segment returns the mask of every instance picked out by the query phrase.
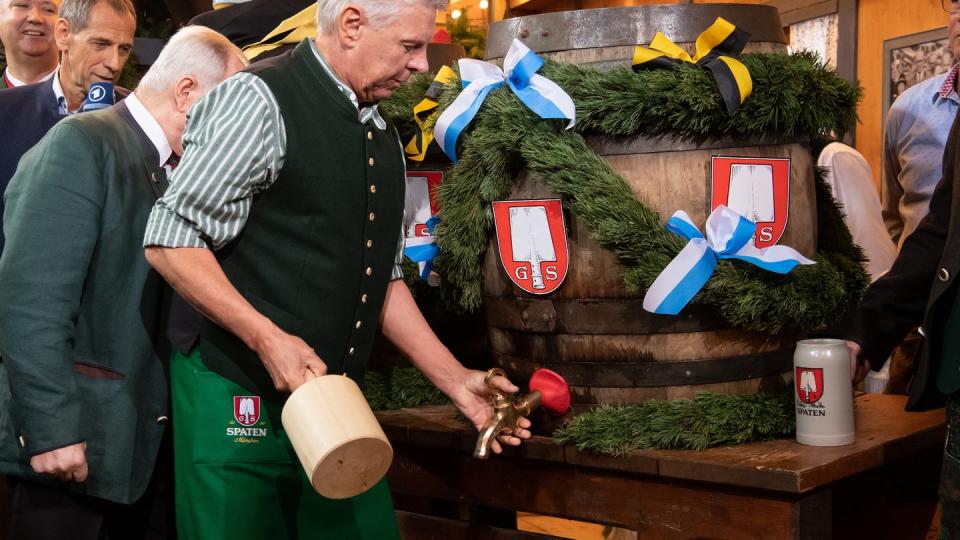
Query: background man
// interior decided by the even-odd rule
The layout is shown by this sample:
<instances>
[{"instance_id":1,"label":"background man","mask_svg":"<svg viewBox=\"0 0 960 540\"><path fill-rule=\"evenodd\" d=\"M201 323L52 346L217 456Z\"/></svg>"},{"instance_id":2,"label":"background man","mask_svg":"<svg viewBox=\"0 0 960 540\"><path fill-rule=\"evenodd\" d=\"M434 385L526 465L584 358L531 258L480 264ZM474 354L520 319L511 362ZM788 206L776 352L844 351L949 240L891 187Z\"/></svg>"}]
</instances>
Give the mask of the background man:
<instances>
[{"instance_id":1,"label":"background man","mask_svg":"<svg viewBox=\"0 0 960 540\"><path fill-rule=\"evenodd\" d=\"M57 20L60 0L0 0L0 40L3 44L7 65L0 88L16 87L47 80L53 75L59 63L59 52L54 37L54 26Z\"/></svg>"},{"instance_id":2,"label":"background man","mask_svg":"<svg viewBox=\"0 0 960 540\"><path fill-rule=\"evenodd\" d=\"M948 430L940 486L942 517L941 538L960 538L960 376L960 292L956 277L960 271L960 214L951 211L960 205L958 146L960 142L960 122L955 121L950 132L943 161L944 177L937 187L930 202L929 213L905 241L890 271L872 284L865 294L861 304L844 333L852 350L851 367L855 383L863 379L869 369L879 370L890 353L910 329L920 325L920 333L926 336L921 346L916 375L910 388L907 410L918 411L941 406L946 400Z\"/></svg>"},{"instance_id":3,"label":"background man","mask_svg":"<svg viewBox=\"0 0 960 540\"><path fill-rule=\"evenodd\" d=\"M40 140L49 129L64 116L80 109L90 85L95 82L116 82L132 48L136 22L134 7L130 0L63 0L54 31L57 44L62 53L62 65L51 80L0 92L0 123L4 132L4 142L0 147L0 193L5 189L16 168L18 162L25 152ZM0 235L0 252L3 248L3 237ZM0 216L4 209L0 205Z\"/></svg>"},{"instance_id":4,"label":"background man","mask_svg":"<svg viewBox=\"0 0 960 540\"><path fill-rule=\"evenodd\" d=\"M168 393L164 366L169 350L161 347L163 280L149 269L142 252L142 235L151 207L166 185L164 164L182 152L181 136L188 108L222 79L242 68L245 62L239 50L224 37L208 29L194 26L175 35L132 95L113 108L70 117L57 125L24 158L6 193L7 211L4 220L8 243L0 262L0 402L6 411L1 416L0 471L14 476L11 538L93 540L108 536L115 539L165 538L164 461L162 454L156 472L154 466L166 428Z\"/></svg>"},{"instance_id":5,"label":"background man","mask_svg":"<svg viewBox=\"0 0 960 540\"><path fill-rule=\"evenodd\" d=\"M941 164L947 137L960 103L956 87L960 64L956 64L949 72L932 77L911 87L896 99L886 117L882 160L881 198L884 220L891 237L899 249L927 214L931 196L942 175ZM949 17L949 44L954 58L960 58L960 13L950 12ZM957 4L947 2L951 9Z\"/></svg>"},{"instance_id":6,"label":"background man","mask_svg":"<svg viewBox=\"0 0 960 540\"><path fill-rule=\"evenodd\" d=\"M426 47L433 33L436 9L446 3L438 0L319 0L318 37L281 56L257 64L217 88L193 110L185 136L185 154L168 191L152 212L145 240L148 261L188 300L209 318L191 356L175 355L171 368L175 429L177 461L177 523L181 539L302 537L396 539L394 510L384 481L357 498L332 502L313 492L282 430L278 413L287 395L313 375L339 372L361 380L378 323L384 334L479 427L491 414L483 372L466 370L437 339L420 313L401 277L402 221L405 182L402 147L395 130L379 115L376 102L387 97L413 73L427 70ZM267 433L255 441L223 435L235 418L234 401L254 395L262 406L257 426ZM517 444L530 433L523 429L500 442ZM508 392L517 388L499 376L493 382Z\"/></svg>"}]
</instances>

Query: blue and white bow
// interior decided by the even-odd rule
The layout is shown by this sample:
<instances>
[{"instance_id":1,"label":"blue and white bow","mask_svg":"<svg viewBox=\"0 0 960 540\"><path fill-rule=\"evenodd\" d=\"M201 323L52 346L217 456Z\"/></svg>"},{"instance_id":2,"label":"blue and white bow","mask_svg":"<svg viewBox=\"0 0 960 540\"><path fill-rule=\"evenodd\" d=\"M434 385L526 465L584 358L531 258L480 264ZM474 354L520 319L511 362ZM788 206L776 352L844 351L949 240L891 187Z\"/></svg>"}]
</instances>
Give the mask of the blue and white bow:
<instances>
[{"instance_id":1,"label":"blue and white bow","mask_svg":"<svg viewBox=\"0 0 960 540\"><path fill-rule=\"evenodd\" d=\"M536 73L544 64L544 60L515 38L504 60L504 71L492 63L471 59L459 59L460 76L464 89L454 102L437 119L434 129L435 140L455 164L458 160L456 154L456 145L460 135L473 119L488 94L506 83L523 103L540 117L546 119L569 119L567 130L574 126L576 113L572 98L555 83Z\"/></svg>"},{"instance_id":2,"label":"blue and white bow","mask_svg":"<svg viewBox=\"0 0 960 540\"><path fill-rule=\"evenodd\" d=\"M429 243L414 245L410 245L404 248L404 255L413 261L418 263L421 271L420 276L423 281L429 283L429 278L433 265L433 261L440 251L435 238ZM435 215L427 220L426 225L429 233L433 238L435 228L439 224L440 220L439 216Z\"/></svg>"},{"instance_id":3,"label":"blue and white bow","mask_svg":"<svg viewBox=\"0 0 960 540\"><path fill-rule=\"evenodd\" d=\"M706 222L706 239L696 227L685 212L679 210L668 220L666 227L669 231L690 240L684 248L661 273L650 287L644 299L643 308L651 313L677 315L706 283L712 275L719 259L740 259L766 270L780 274L787 274L799 264L816 264L788 246L773 246L761 249L756 248L751 241L755 235L756 224L721 204L711 213Z\"/></svg>"}]
</instances>

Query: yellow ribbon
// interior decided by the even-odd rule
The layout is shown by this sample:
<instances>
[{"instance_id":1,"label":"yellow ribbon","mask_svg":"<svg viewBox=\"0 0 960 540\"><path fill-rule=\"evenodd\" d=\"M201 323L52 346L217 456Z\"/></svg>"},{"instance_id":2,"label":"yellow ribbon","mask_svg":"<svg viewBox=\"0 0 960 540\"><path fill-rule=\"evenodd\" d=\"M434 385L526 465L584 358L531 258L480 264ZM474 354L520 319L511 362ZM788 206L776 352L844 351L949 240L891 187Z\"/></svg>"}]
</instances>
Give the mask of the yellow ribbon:
<instances>
[{"instance_id":1,"label":"yellow ribbon","mask_svg":"<svg viewBox=\"0 0 960 540\"><path fill-rule=\"evenodd\" d=\"M413 118L418 127L418 132L404 149L411 161L422 162L425 158L427 150L434 138L434 133L429 121L431 111L437 108L439 95L443 87L456 77L456 73L448 66L443 66L440 70L428 89L423 100L416 105L413 110Z\"/></svg>"},{"instance_id":2,"label":"yellow ribbon","mask_svg":"<svg viewBox=\"0 0 960 540\"><path fill-rule=\"evenodd\" d=\"M317 29L316 16L317 8L315 2L302 11L283 21L260 41L242 48L244 55L251 61L261 54L286 44L296 45L305 38L313 39L317 38Z\"/></svg>"},{"instance_id":3,"label":"yellow ribbon","mask_svg":"<svg viewBox=\"0 0 960 540\"><path fill-rule=\"evenodd\" d=\"M752 92L752 79L746 66L740 61L732 56L740 53L750 38L750 34L737 28L731 23L722 18L718 18L709 28L699 35L696 41L696 55L692 57L683 49L674 43L662 33L658 32L648 47L637 46L634 53L633 64L634 71L669 68L684 62L697 64L711 72L716 82L729 114L733 115Z\"/></svg>"}]
</instances>

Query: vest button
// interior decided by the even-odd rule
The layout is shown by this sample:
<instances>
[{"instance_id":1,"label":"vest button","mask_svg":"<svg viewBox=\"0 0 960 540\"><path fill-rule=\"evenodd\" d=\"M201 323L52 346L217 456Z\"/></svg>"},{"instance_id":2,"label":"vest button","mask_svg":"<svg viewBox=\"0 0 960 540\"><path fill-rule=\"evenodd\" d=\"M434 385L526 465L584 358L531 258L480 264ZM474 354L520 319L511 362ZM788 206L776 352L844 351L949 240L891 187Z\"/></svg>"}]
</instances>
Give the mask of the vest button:
<instances>
[{"instance_id":1,"label":"vest button","mask_svg":"<svg viewBox=\"0 0 960 540\"><path fill-rule=\"evenodd\" d=\"M373 212L372 211L369 215L369 220L370 222L374 222L376 217L375 213Z\"/></svg>"},{"instance_id":2,"label":"vest button","mask_svg":"<svg viewBox=\"0 0 960 540\"><path fill-rule=\"evenodd\" d=\"M370 193L375 194L376 192L376 185L371 185L369 189L370 191Z\"/></svg>"},{"instance_id":3,"label":"vest button","mask_svg":"<svg viewBox=\"0 0 960 540\"><path fill-rule=\"evenodd\" d=\"M375 165L375 161L373 157L368 158L368 162L369 166L373 167Z\"/></svg>"},{"instance_id":4,"label":"vest button","mask_svg":"<svg viewBox=\"0 0 960 540\"><path fill-rule=\"evenodd\" d=\"M363 294L361 297L361 303L367 303L368 298L367 294Z\"/></svg>"},{"instance_id":5,"label":"vest button","mask_svg":"<svg viewBox=\"0 0 960 540\"><path fill-rule=\"evenodd\" d=\"M371 240L367 240L366 245L368 249L373 247L373 241Z\"/></svg>"},{"instance_id":6,"label":"vest button","mask_svg":"<svg viewBox=\"0 0 960 540\"><path fill-rule=\"evenodd\" d=\"M166 416L161 416L156 419L156 423L159 425L166 425L170 419Z\"/></svg>"},{"instance_id":7,"label":"vest button","mask_svg":"<svg viewBox=\"0 0 960 540\"><path fill-rule=\"evenodd\" d=\"M367 276L371 276L373 272L373 271L372 267L367 267L366 270L366 274Z\"/></svg>"},{"instance_id":8,"label":"vest button","mask_svg":"<svg viewBox=\"0 0 960 540\"><path fill-rule=\"evenodd\" d=\"M950 274L948 270L945 268L940 268L938 272L938 279L942 282L948 282L950 278Z\"/></svg>"},{"instance_id":9,"label":"vest button","mask_svg":"<svg viewBox=\"0 0 960 540\"><path fill-rule=\"evenodd\" d=\"M374 140L373 139L373 133L372 131L368 131L367 135L367 139L370 141Z\"/></svg>"},{"instance_id":10,"label":"vest button","mask_svg":"<svg viewBox=\"0 0 960 540\"><path fill-rule=\"evenodd\" d=\"M348 352L348 355L353 356L355 352L355 348L351 347Z\"/></svg>"},{"instance_id":11,"label":"vest button","mask_svg":"<svg viewBox=\"0 0 960 540\"><path fill-rule=\"evenodd\" d=\"M360 329L362 325L362 321L357 321L355 324L355 328L358 329Z\"/></svg>"},{"instance_id":12,"label":"vest button","mask_svg":"<svg viewBox=\"0 0 960 540\"><path fill-rule=\"evenodd\" d=\"M21 448L25 448L25 440L23 436L21 435L18 436L18 441Z\"/></svg>"}]
</instances>

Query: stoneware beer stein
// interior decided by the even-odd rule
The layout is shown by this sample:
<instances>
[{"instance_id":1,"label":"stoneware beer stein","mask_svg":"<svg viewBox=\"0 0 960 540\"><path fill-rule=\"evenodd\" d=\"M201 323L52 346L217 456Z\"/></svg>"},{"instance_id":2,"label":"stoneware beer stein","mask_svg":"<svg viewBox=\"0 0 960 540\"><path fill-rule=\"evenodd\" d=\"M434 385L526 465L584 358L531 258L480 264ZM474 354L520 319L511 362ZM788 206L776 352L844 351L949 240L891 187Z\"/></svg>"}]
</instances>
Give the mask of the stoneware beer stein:
<instances>
[{"instance_id":1,"label":"stoneware beer stein","mask_svg":"<svg viewBox=\"0 0 960 540\"><path fill-rule=\"evenodd\" d=\"M360 389L354 381L343 375L328 375L312 379L294 391L284 406L281 415L282 424L303 467L314 488L320 495L332 499L350 498L363 493L381 480L389 468L393 455L392 448Z\"/></svg>"},{"instance_id":2,"label":"stoneware beer stein","mask_svg":"<svg viewBox=\"0 0 960 540\"><path fill-rule=\"evenodd\" d=\"M794 381L796 412L796 438L799 443L816 446L841 446L855 442L855 432L849 350L844 341L836 339L811 339L798 341L794 356Z\"/></svg>"}]
</instances>

